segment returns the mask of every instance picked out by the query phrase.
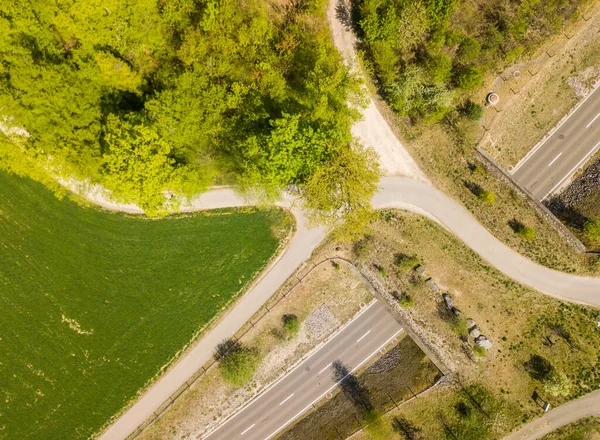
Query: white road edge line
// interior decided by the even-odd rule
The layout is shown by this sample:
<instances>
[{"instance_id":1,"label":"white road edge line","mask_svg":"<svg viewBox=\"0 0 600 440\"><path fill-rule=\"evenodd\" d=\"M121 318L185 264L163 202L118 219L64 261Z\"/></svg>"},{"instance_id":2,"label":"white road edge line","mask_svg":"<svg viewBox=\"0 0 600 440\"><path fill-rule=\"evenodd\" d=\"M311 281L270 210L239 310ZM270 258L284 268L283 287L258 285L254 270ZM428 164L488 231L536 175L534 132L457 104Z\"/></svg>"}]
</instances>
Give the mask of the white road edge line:
<instances>
[{"instance_id":1,"label":"white road edge line","mask_svg":"<svg viewBox=\"0 0 600 440\"><path fill-rule=\"evenodd\" d=\"M563 153L562 152L558 154L548 165L549 168Z\"/></svg>"},{"instance_id":2,"label":"white road edge line","mask_svg":"<svg viewBox=\"0 0 600 440\"><path fill-rule=\"evenodd\" d=\"M572 173L580 167L589 157L591 155L594 153L598 146L600 146L600 142L598 142L575 167L571 169L568 174L552 188L541 200L543 201L549 195L560 185L568 178L572 175Z\"/></svg>"},{"instance_id":3,"label":"white road edge line","mask_svg":"<svg viewBox=\"0 0 600 440\"><path fill-rule=\"evenodd\" d=\"M288 421L267 437L263 440L268 440L275 436L278 432L284 428L296 419L301 415L315 403L332 390L341 382L358 369L372 357L376 354L399 334L404 330L402 328L398 331L378 348L373 352L364 360L358 365L354 368L345 376L335 384L327 390Z\"/></svg>"},{"instance_id":4,"label":"white road edge line","mask_svg":"<svg viewBox=\"0 0 600 440\"><path fill-rule=\"evenodd\" d=\"M285 399L279 404L281 406L282 405L288 400L295 395L294 394L293 392L292 394Z\"/></svg>"},{"instance_id":5,"label":"white road edge line","mask_svg":"<svg viewBox=\"0 0 600 440\"><path fill-rule=\"evenodd\" d=\"M590 127L596 120L599 116L600 118L600 113L598 113L592 120L587 126L586 124L586 129Z\"/></svg>"},{"instance_id":6,"label":"white road edge line","mask_svg":"<svg viewBox=\"0 0 600 440\"><path fill-rule=\"evenodd\" d=\"M331 363L328 364L328 365L324 367L321 371L318 372L318 376L319 375L326 370L333 364Z\"/></svg>"},{"instance_id":7,"label":"white road edge line","mask_svg":"<svg viewBox=\"0 0 600 440\"><path fill-rule=\"evenodd\" d=\"M242 432L240 435L243 435L255 426L257 424L254 424L252 425Z\"/></svg>"},{"instance_id":8,"label":"white road edge line","mask_svg":"<svg viewBox=\"0 0 600 440\"><path fill-rule=\"evenodd\" d=\"M212 435L253 404L270 391L274 387L301 366L313 356L332 341L346 329L350 325L360 318L365 312L379 301L375 300L359 312L354 318L339 329L337 331L331 338L318 348L305 359L300 362L291 370L262 392L238 411L233 414L222 424L217 427L201 439L205 440Z\"/></svg>"},{"instance_id":9,"label":"white road edge line","mask_svg":"<svg viewBox=\"0 0 600 440\"><path fill-rule=\"evenodd\" d=\"M576 113L583 104L593 95L596 90L600 88L600 80L591 92L585 98L575 105L564 118L544 136L541 141L532 148L515 166L510 172L513 176L516 172L532 155L548 141L550 137L552 137L561 126L569 120L572 115Z\"/></svg>"},{"instance_id":10,"label":"white road edge line","mask_svg":"<svg viewBox=\"0 0 600 440\"><path fill-rule=\"evenodd\" d=\"M372 331L370 330L368 331L362 336L357 340L357 344L358 343L364 338Z\"/></svg>"}]
</instances>

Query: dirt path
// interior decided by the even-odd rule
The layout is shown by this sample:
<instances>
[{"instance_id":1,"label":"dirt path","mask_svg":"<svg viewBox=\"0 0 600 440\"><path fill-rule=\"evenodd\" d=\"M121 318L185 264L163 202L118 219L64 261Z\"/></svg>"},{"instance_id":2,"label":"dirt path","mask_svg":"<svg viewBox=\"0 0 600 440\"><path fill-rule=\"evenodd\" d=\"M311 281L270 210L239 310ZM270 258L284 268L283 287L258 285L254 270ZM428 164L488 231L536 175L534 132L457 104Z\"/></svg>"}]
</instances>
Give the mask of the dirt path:
<instances>
[{"instance_id":1,"label":"dirt path","mask_svg":"<svg viewBox=\"0 0 600 440\"><path fill-rule=\"evenodd\" d=\"M504 440L536 440L553 431L561 427L585 417L594 415L600 417L600 389L565 404L548 412L541 417L530 422L517 431L504 438Z\"/></svg>"},{"instance_id":2,"label":"dirt path","mask_svg":"<svg viewBox=\"0 0 600 440\"><path fill-rule=\"evenodd\" d=\"M381 167L385 175L399 175L413 178L429 183L428 179L405 148L396 137L370 97L368 105L363 112L363 119L354 125L352 129L352 134L362 141L363 145L371 147L379 154ZM349 7L346 0L331 0L327 13L334 43L348 64L355 69L359 69L355 49L356 40L349 24Z\"/></svg>"}]
</instances>

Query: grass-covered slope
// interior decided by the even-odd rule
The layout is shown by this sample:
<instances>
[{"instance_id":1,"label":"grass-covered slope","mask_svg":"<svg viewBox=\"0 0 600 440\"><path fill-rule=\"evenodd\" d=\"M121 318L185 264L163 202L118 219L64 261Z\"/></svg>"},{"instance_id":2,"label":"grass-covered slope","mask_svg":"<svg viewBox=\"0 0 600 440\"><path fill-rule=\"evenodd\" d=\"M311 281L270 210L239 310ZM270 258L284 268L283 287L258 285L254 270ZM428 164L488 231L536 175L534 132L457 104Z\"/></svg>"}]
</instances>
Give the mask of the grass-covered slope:
<instances>
[{"instance_id":1,"label":"grass-covered slope","mask_svg":"<svg viewBox=\"0 0 600 440\"><path fill-rule=\"evenodd\" d=\"M0 388L0 439L68 439L87 438L117 412L217 314L273 255L290 224L284 211L222 210L182 217L153 220L82 208L70 201L59 201L40 184L0 173Z\"/></svg>"}]
</instances>

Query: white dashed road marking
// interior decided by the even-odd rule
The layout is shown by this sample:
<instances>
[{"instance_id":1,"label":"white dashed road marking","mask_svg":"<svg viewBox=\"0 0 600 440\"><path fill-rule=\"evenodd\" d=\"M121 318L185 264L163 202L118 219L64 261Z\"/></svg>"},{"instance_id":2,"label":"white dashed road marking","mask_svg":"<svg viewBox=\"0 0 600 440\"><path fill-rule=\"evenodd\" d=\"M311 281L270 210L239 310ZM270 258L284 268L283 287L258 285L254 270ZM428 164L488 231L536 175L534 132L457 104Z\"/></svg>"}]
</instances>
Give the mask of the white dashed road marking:
<instances>
[{"instance_id":1,"label":"white dashed road marking","mask_svg":"<svg viewBox=\"0 0 600 440\"><path fill-rule=\"evenodd\" d=\"M241 435L243 435L255 426L257 424L254 424L252 425L242 432Z\"/></svg>"},{"instance_id":2,"label":"white dashed road marking","mask_svg":"<svg viewBox=\"0 0 600 440\"><path fill-rule=\"evenodd\" d=\"M600 117L600 112L599 114L595 116L592 120L591 122L586 125L586 128L588 128L595 122L598 117Z\"/></svg>"},{"instance_id":3,"label":"white dashed road marking","mask_svg":"<svg viewBox=\"0 0 600 440\"><path fill-rule=\"evenodd\" d=\"M558 154L548 165L549 168L563 153L562 152Z\"/></svg>"},{"instance_id":4,"label":"white dashed road marking","mask_svg":"<svg viewBox=\"0 0 600 440\"><path fill-rule=\"evenodd\" d=\"M294 394L293 392L292 394L285 399L279 404L281 406L282 405L288 400L295 395Z\"/></svg>"},{"instance_id":5,"label":"white dashed road marking","mask_svg":"<svg viewBox=\"0 0 600 440\"><path fill-rule=\"evenodd\" d=\"M368 335L371 331L370 329L369 331L368 331L362 336L357 340L357 344L359 342Z\"/></svg>"}]
</instances>

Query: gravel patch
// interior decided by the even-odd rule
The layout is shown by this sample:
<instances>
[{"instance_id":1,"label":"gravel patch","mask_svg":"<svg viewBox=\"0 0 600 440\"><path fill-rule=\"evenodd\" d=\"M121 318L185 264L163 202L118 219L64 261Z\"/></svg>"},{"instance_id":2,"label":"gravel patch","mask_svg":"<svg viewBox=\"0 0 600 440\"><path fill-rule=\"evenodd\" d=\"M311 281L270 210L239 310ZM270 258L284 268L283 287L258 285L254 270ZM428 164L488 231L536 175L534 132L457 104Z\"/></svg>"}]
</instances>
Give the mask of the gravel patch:
<instances>
[{"instance_id":1,"label":"gravel patch","mask_svg":"<svg viewBox=\"0 0 600 440\"><path fill-rule=\"evenodd\" d=\"M366 372L370 374L376 374L383 373L392 369L396 367L400 360L400 346L396 344L393 348L377 361L367 368Z\"/></svg>"}]
</instances>

